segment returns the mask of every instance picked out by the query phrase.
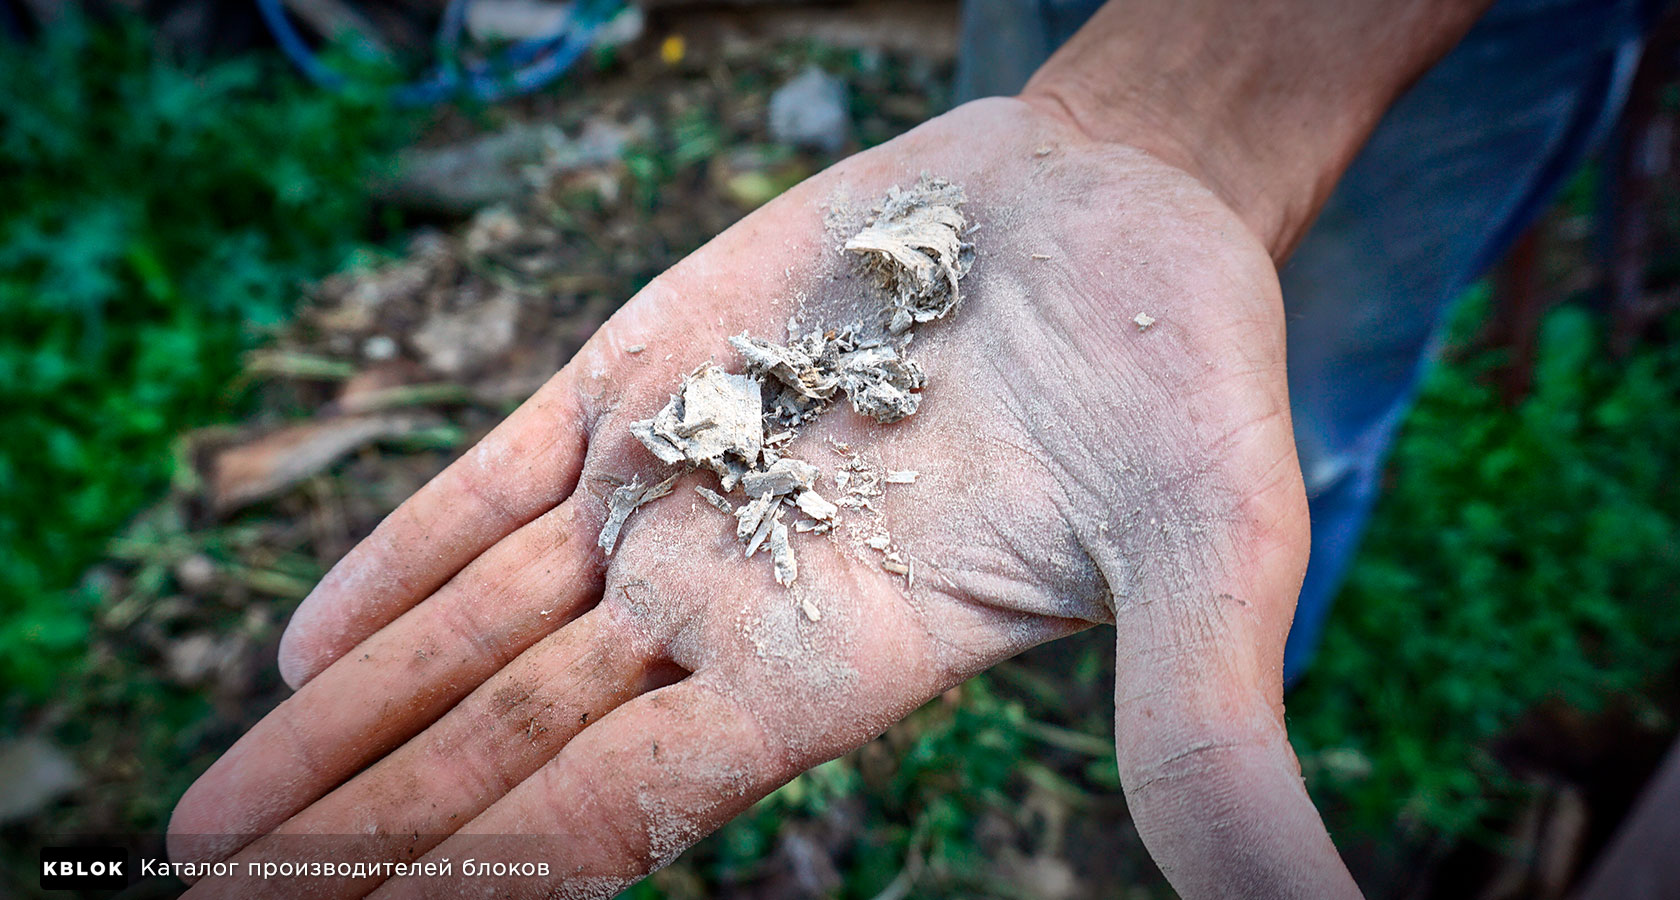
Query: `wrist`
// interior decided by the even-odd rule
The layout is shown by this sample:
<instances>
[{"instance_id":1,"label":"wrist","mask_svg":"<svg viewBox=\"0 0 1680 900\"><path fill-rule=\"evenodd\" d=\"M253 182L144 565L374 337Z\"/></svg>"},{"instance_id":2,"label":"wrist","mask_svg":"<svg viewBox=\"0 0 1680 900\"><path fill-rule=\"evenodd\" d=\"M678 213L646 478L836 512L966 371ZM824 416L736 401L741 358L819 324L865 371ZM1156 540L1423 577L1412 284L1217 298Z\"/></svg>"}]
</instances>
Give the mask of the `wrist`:
<instances>
[{"instance_id":1,"label":"wrist","mask_svg":"<svg viewBox=\"0 0 1680 900\"><path fill-rule=\"evenodd\" d=\"M1196 177L1236 212L1278 261L1295 245L1383 113L1399 94L1462 36L1485 6L1487 0L1422 0L1401 4L1324 4L1308 0L1277 0L1237 5L1193 0L1186 2L1109 3L1035 74L1020 99L1065 118L1093 140L1134 146Z\"/></svg>"}]
</instances>

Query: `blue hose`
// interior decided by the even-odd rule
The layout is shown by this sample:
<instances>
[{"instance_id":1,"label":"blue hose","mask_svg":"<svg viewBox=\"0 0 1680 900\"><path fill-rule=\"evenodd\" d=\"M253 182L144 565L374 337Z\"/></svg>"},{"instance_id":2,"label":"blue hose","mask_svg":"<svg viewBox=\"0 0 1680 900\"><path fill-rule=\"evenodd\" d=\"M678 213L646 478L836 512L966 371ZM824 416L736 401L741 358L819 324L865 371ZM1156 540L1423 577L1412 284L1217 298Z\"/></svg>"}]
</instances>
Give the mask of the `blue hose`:
<instances>
[{"instance_id":1,"label":"blue hose","mask_svg":"<svg viewBox=\"0 0 1680 900\"><path fill-rule=\"evenodd\" d=\"M391 90L392 102L405 106L423 106L463 97L488 104L537 90L563 75L592 43L597 31L617 4L614 0L576 0L553 34L512 43L494 60L460 64L459 53L469 0L449 0L435 40L438 62L420 77ZM349 79L322 62L294 26L279 0L255 0L261 15L283 53L311 81L325 88L337 90L347 87Z\"/></svg>"}]
</instances>

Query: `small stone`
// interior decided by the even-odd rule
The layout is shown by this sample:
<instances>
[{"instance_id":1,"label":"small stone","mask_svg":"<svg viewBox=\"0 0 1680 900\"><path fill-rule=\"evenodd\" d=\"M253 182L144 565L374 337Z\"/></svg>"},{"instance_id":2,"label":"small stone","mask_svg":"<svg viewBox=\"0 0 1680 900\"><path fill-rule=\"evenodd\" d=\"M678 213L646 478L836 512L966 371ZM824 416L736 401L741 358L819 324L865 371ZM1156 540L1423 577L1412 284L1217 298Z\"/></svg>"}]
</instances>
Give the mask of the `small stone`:
<instances>
[{"instance_id":1,"label":"small stone","mask_svg":"<svg viewBox=\"0 0 1680 900\"><path fill-rule=\"evenodd\" d=\"M374 335L367 338L362 344L362 354L368 361L379 362L390 360L396 356L399 348L396 341L391 337L384 335Z\"/></svg>"},{"instance_id":2,"label":"small stone","mask_svg":"<svg viewBox=\"0 0 1680 900\"><path fill-rule=\"evenodd\" d=\"M1140 312L1132 319L1140 331L1146 330L1156 322L1155 318L1145 313Z\"/></svg>"},{"instance_id":3,"label":"small stone","mask_svg":"<svg viewBox=\"0 0 1680 900\"><path fill-rule=\"evenodd\" d=\"M833 152L844 146L850 136L851 128L847 87L842 81L814 65L809 66L796 77L776 90L770 98L768 112L769 130L773 139L781 143Z\"/></svg>"},{"instance_id":4,"label":"small stone","mask_svg":"<svg viewBox=\"0 0 1680 900\"><path fill-rule=\"evenodd\" d=\"M191 592L203 591L213 586L217 576L216 564L207 555L195 553L182 558L174 567L174 574L178 583L182 589Z\"/></svg>"}]
</instances>

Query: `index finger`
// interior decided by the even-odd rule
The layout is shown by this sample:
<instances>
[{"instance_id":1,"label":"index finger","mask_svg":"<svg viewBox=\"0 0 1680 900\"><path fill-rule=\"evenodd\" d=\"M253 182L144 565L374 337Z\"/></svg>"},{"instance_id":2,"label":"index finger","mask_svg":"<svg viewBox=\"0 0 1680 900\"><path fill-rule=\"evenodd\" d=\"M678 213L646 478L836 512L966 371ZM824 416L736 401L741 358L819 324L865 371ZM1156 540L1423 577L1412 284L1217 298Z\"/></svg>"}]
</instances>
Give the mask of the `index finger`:
<instances>
[{"instance_id":1,"label":"index finger","mask_svg":"<svg viewBox=\"0 0 1680 900\"><path fill-rule=\"evenodd\" d=\"M353 647L435 591L486 549L565 500L576 487L588 442L583 408L570 366L551 379L493 431L390 514L375 530L330 570L294 613L279 646L279 667L284 680L296 690Z\"/></svg>"}]
</instances>

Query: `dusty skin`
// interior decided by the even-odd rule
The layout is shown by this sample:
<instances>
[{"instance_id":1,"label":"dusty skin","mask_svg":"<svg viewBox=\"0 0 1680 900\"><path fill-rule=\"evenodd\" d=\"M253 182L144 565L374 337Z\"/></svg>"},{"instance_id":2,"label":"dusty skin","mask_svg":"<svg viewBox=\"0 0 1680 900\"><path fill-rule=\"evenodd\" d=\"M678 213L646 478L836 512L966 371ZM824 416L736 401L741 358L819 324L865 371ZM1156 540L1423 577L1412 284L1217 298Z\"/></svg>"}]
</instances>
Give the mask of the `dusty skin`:
<instances>
[{"instance_id":1,"label":"dusty skin","mask_svg":"<svg viewBox=\"0 0 1680 900\"><path fill-rule=\"evenodd\" d=\"M783 455L788 443L845 395L857 414L887 425L915 413L927 375L907 354L914 325L944 317L960 305L959 282L972 265L973 245L965 240L969 227L959 209L964 199L960 186L926 175L909 188L892 187L858 233L847 238L842 249L856 256L858 274L875 287L858 320L830 325L820 321L828 311L820 298L812 309L803 302L789 322L787 343L742 335L728 339L747 371L728 374L710 361L685 377L667 404L652 418L632 423L629 431L652 454L667 465L714 471L725 494L738 488L749 498L737 509L702 485L695 490L737 523L736 534L750 556L768 546L777 583L787 588L797 580L798 567L784 516L804 514L794 531L824 535L833 529L840 507L818 494L819 465ZM609 515L597 543L610 556L627 517L638 507L666 493L667 484L646 489L634 479L607 497ZM859 507L875 515L870 493L853 489ZM847 490L851 472L843 468L831 476L837 488ZM896 557L885 562L890 570L909 575L908 565ZM816 621L814 602L804 597L800 606ZM844 291L854 285L829 285L829 290Z\"/></svg>"},{"instance_id":2,"label":"dusty skin","mask_svg":"<svg viewBox=\"0 0 1680 900\"><path fill-rule=\"evenodd\" d=\"M1242 895L1218 873L1246 866L1311 897L1350 893L1288 751L1281 713L1281 651L1307 551L1305 509L1286 410L1282 316L1272 261L1242 222L1194 179L1135 150L1090 142L1052 107L998 99L968 105L822 173L761 209L647 286L529 403L393 515L325 578L293 619L281 648L282 673L300 689L207 771L180 802L170 828L175 860L282 858L295 849L284 833L353 834L386 859L545 858L551 878L319 882L312 896L609 897L805 768L853 749L926 700L1023 648L1104 622L1117 626L1117 740L1123 784L1147 845L1185 897ZM787 456L830 460L837 441L881 472L916 472L872 501L911 579L882 568L882 552L848 539L802 541L794 587L782 589L769 565L743 566L734 525L697 490L712 473L689 474L627 519L610 558L597 543L615 488L659 484L665 469L628 430L665 406L675 385L740 335L782 334L800 295L835 322L852 319L860 302L833 228L928 171L963 185L979 248L962 286L962 314L917 328L913 355L932 377L915 415L885 427L840 407L787 443ZM249 893L211 878L190 896Z\"/></svg>"}]
</instances>

